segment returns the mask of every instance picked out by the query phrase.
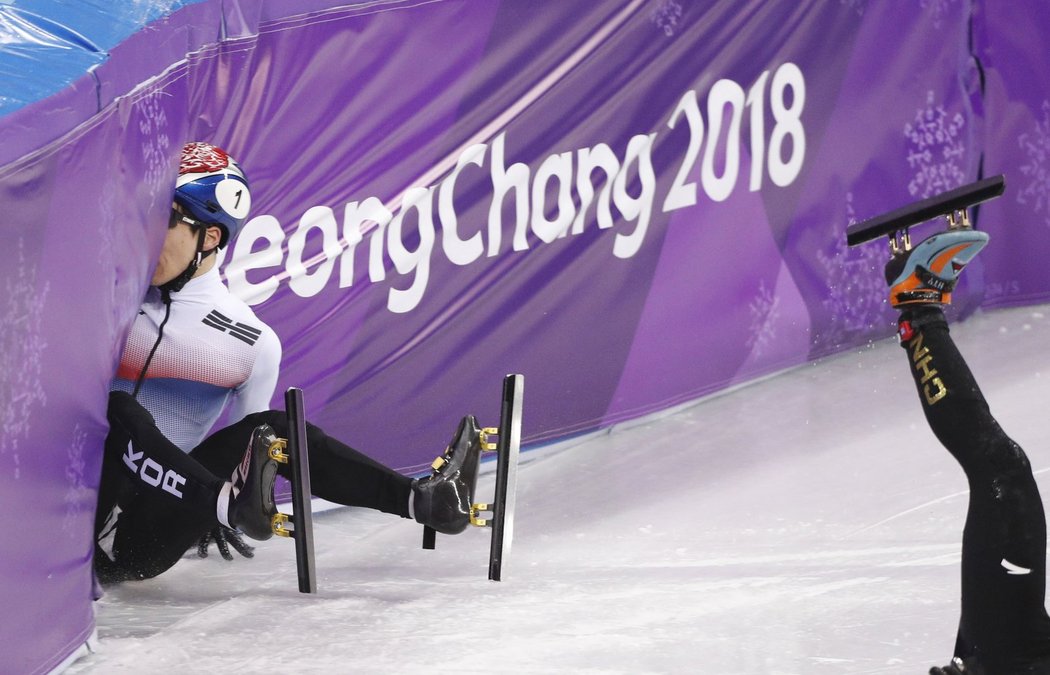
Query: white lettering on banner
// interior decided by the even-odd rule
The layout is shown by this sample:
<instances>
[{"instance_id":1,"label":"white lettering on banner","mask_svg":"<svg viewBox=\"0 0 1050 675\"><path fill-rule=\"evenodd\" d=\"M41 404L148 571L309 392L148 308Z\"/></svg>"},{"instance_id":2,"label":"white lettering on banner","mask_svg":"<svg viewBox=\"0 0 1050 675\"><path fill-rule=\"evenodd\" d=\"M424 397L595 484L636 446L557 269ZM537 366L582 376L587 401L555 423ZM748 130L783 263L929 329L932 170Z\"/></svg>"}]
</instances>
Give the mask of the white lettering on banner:
<instances>
[{"instance_id":1,"label":"white lettering on banner","mask_svg":"<svg viewBox=\"0 0 1050 675\"><path fill-rule=\"evenodd\" d=\"M415 308L421 299L429 278L430 256L435 239L435 230L432 211L432 198L434 189L412 188L406 194L402 207L392 220L388 230L388 250L395 267L400 274L408 274L414 271L415 275L409 288L403 290L391 288L387 306L392 312L401 313L407 312ZM404 218L411 210L415 210L420 242L415 252L404 247L402 235Z\"/></svg>"},{"instance_id":2,"label":"white lettering on banner","mask_svg":"<svg viewBox=\"0 0 1050 675\"><path fill-rule=\"evenodd\" d=\"M283 261L282 249L281 245L284 239L284 232L278 220L270 215L263 215L251 219L235 242L231 262L225 269L225 275L231 291L243 298L250 298L250 304L257 304L269 299L279 287L280 278L275 274L259 282L248 282L248 273L260 270L279 268ZM253 250L259 241L265 242L265 246L257 251ZM353 256L350 254L349 258L352 264Z\"/></svg>"},{"instance_id":3,"label":"white lettering on banner","mask_svg":"<svg viewBox=\"0 0 1050 675\"><path fill-rule=\"evenodd\" d=\"M775 120L775 125L771 136L768 162L770 177L776 185L783 187L791 184L800 172L805 152L805 134L800 117L805 99L804 77L800 69L794 63L784 63L773 76L770 106ZM790 137L793 142L791 158L787 161L782 160L782 148L785 137ZM793 101L790 107L784 106L785 90L788 86L793 90Z\"/></svg>"},{"instance_id":4,"label":"white lettering on banner","mask_svg":"<svg viewBox=\"0 0 1050 675\"><path fill-rule=\"evenodd\" d=\"M308 208L289 237L275 217L266 214L250 219L238 236L225 272L231 291L253 306L269 299L285 280L294 294L306 298L316 296L336 278L340 289L353 286L355 250L367 239L368 277L371 283L385 282L388 261L405 281L389 288L387 306L394 313L408 313L420 305L426 293L435 249L456 266L469 266L484 256L493 257L505 251L503 213L514 213L510 251L528 251L531 237L542 246L583 232L591 212L600 231L615 228L614 207L626 229L613 235L611 251L615 258L630 259L643 247L658 189L652 154L658 133L639 134L629 139L621 159L607 143L549 155L533 170L525 163L506 164L506 132L485 143L471 143L444 170L449 172L437 186L410 188L390 205L373 196L345 204L341 232L335 211L326 205ZM738 185L743 143L747 144L750 158L749 191L761 191L766 174L777 188L791 185L800 173L805 159L806 139L802 118L806 94L802 69L790 62L760 74L748 90L729 78L716 80L706 95L706 122L696 90L686 91L665 123L668 130L683 129L689 134L682 159L660 207L664 213L698 205L700 188L712 203L727 201ZM455 205L455 188L463 173L486 172L492 189L487 222L480 227L461 227ZM321 240L321 252L305 259L307 237L311 234ZM745 111L748 115L748 139L741 139ZM767 101L773 124L767 138Z\"/></svg>"},{"instance_id":5,"label":"white lettering on banner","mask_svg":"<svg viewBox=\"0 0 1050 675\"><path fill-rule=\"evenodd\" d=\"M442 244L444 252L450 261L459 266L468 265L478 259L484 251L481 232L477 232L466 240L460 239L457 230L458 224L453 199L456 182L462 170L470 163L481 168L487 147L478 143L467 148L458 160L456 167L448 178L442 183L439 194L439 217L442 223Z\"/></svg>"},{"instance_id":6,"label":"white lettering on banner","mask_svg":"<svg viewBox=\"0 0 1050 675\"><path fill-rule=\"evenodd\" d=\"M287 268L289 275L289 285L294 292L301 297L312 297L321 291L328 282L336 260L343 250L338 238L338 226L332 209L326 206L315 206L306 211L300 221L300 225L289 239ZM323 240L324 261L310 273L302 256L306 245L306 238L312 228L319 230Z\"/></svg>"},{"instance_id":7,"label":"white lettering on banner","mask_svg":"<svg viewBox=\"0 0 1050 675\"><path fill-rule=\"evenodd\" d=\"M611 148L605 144L599 144L592 148L579 150L577 166L577 188L580 204L572 229L572 234L579 234L583 231L584 223L590 204L594 197L594 190L591 177L596 169L605 171L605 181L595 210L597 222L600 229L607 229L613 226L613 218L610 206L611 190L614 178L619 172L620 164Z\"/></svg>"}]
</instances>

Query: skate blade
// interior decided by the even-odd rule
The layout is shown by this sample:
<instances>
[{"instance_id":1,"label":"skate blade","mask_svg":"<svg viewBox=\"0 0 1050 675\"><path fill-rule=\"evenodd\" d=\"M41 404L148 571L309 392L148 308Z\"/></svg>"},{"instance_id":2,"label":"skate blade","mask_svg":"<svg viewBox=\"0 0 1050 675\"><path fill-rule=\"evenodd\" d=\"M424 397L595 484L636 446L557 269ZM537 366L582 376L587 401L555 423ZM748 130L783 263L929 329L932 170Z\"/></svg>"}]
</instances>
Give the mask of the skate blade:
<instances>
[{"instance_id":1,"label":"skate blade","mask_svg":"<svg viewBox=\"0 0 1050 675\"><path fill-rule=\"evenodd\" d=\"M882 236L904 231L911 227L947 215L949 229L961 229L969 226L968 217L964 212L969 208L988 200L996 198L1003 194L1005 189L1005 180L1003 175L997 175L909 204L897 209L851 225L847 229L847 245L852 247Z\"/></svg>"}]
</instances>

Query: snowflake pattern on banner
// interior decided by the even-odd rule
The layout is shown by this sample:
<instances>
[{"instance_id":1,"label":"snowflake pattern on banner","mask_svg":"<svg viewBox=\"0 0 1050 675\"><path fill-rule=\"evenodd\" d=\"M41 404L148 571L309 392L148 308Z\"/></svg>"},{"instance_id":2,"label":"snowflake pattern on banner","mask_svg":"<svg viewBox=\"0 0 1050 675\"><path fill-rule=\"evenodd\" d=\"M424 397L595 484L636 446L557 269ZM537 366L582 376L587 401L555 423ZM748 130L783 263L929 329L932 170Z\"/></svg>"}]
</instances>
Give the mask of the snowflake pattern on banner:
<instances>
[{"instance_id":1,"label":"snowflake pattern on banner","mask_svg":"<svg viewBox=\"0 0 1050 675\"><path fill-rule=\"evenodd\" d=\"M920 0L920 6L925 13L931 17L934 28L940 28L943 20L949 13L956 0Z\"/></svg>"},{"instance_id":2,"label":"snowflake pattern on banner","mask_svg":"<svg viewBox=\"0 0 1050 675\"><path fill-rule=\"evenodd\" d=\"M13 468L14 479L20 478L19 457L19 442L28 435L30 428L29 420L35 407L47 403L41 377L44 352L47 346L42 333L41 321L49 287L46 282L39 288L36 282L37 270L27 267L22 240L19 239L14 264L7 269L10 273L4 283L6 306L0 319L0 457Z\"/></svg>"},{"instance_id":3,"label":"snowflake pattern on banner","mask_svg":"<svg viewBox=\"0 0 1050 675\"><path fill-rule=\"evenodd\" d=\"M85 477L86 463L84 456L87 434L82 429L80 425L76 424L73 431L73 437L69 447L65 474L67 479L67 488L64 500L65 506L65 513L62 526L63 531L72 534L81 528L79 521L86 501L83 495L87 489Z\"/></svg>"},{"instance_id":4,"label":"snowflake pattern on banner","mask_svg":"<svg viewBox=\"0 0 1050 675\"><path fill-rule=\"evenodd\" d=\"M887 290L882 271L888 255L885 249L874 245L851 247L847 246L844 232L849 226L858 222L854 211L852 193L846 193L846 227L831 226L828 238L832 243L827 249L817 252L817 257L829 286L827 298L822 301L829 317L827 329L817 338L822 347L836 348L846 343L849 337L865 332L885 321L884 315L887 307Z\"/></svg>"},{"instance_id":5,"label":"snowflake pattern on banner","mask_svg":"<svg viewBox=\"0 0 1050 675\"><path fill-rule=\"evenodd\" d=\"M1050 100L1044 100L1042 106L1043 118L1041 122L1037 122L1033 131L1024 133L1018 138L1019 146L1027 155L1027 162L1019 168L1027 183L1017 193L1016 202L1028 206L1033 214L1042 214L1044 224L1050 227L1050 167L1047 162L1050 158Z\"/></svg>"},{"instance_id":6,"label":"snowflake pattern on banner","mask_svg":"<svg viewBox=\"0 0 1050 675\"><path fill-rule=\"evenodd\" d=\"M910 144L906 161L915 173L908 186L909 192L913 197L924 198L958 187L964 183L965 175L961 166L965 153L965 146L962 140L962 130L965 125L965 119L961 113L950 114L942 104L935 104L934 92L928 91L926 108L917 110L914 121L905 125L904 133Z\"/></svg>"},{"instance_id":7,"label":"snowflake pattern on banner","mask_svg":"<svg viewBox=\"0 0 1050 675\"><path fill-rule=\"evenodd\" d=\"M137 108L139 113L138 125L142 140L141 151L145 166L144 181L149 190L152 203L156 203L156 199L164 193L171 193L171 186L162 185L167 172L172 143L168 134L168 121L166 112L161 105L161 97L165 95L160 90L150 93L139 100Z\"/></svg>"},{"instance_id":8,"label":"snowflake pattern on banner","mask_svg":"<svg viewBox=\"0 0 1050 675\"><path fill-rule=\"evenodd\" d=\"M112 263L115 259L114 247L115 241L114 228L116 216L116 203L115 190L102 190L99 197L99 219L100 223L98 240L100 253L99 260L103 272L112 275L114 265Z\"/></svg>"},{"instance_id":9,"label":"snowflake pattern on banner","mask_svg":"<svg viewBox=\"0 0 1050 675\"><path fill-rule=\"evenodd\" d=\"M767 288L764 281L760 281L758 294L749 305L749 310L751 317L749 335L746 344L755 356L762 356L769 345L774 341L776 334L774 324L779 315L779 299L771 290Z\"/></svg>"},{"instance_id":10,"label":"snowflake pattern on banner","mask_svg":"<svg viewBox=\"0 0 1050 675\"><path fill-rule=\"evenodd\" d=\"M650 21L660 29L669 37L673 36L683 15L683 9L681 4L676 0L658 0L657 6L650 12Z\"/></svg>"}]
</instances>

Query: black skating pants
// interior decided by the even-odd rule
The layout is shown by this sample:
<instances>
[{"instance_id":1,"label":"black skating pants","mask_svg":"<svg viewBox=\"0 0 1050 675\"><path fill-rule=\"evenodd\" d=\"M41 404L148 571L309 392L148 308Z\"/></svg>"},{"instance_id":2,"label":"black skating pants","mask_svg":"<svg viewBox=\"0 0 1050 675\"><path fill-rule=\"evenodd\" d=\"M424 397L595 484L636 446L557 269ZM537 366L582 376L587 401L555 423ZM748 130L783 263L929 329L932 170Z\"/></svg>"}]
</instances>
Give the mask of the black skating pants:
<instances>
[{"instance_id":1,"label":"black skating pants","mask_svg":"<svg viewBox=\"0 0 1050 675\"><path fill-rule=\"evenodd\" d=\"M962 657L976 656L991 674L1048 672L1037 665L1050 655L1050 622L1044 604L1046 576L1046 523L1042 501L1028 460L1022 449L1001 430L967 365L950 336L940 309L924 309L911 315L920 326L911 337L902 330L902 345L906 350L924 413L934 434L962 466L968 480L970 496L963 534L961 572L961 616L954 655Z\"/></svg>"},{"instance_id":2,"label":"black skating pants","mask_svg":"<svg viewBox=\"0 0 1050 675\"><path fill-rule=\"evenodd\" d=\"M287 437L287 423L284 411L267 411L253 414L211 435L188 455L163 436L146 410L126 393L112 392L108 412L111 429L106 442L96 521L96 541L115 525L108 518L115 505L121 508L111 538L110 554L96 547L95 572L103 583L154 577L172 567L199 538L218 525L216 503L221 489L243 457L255 427L269 423L279 437ZM407 517L412 481L333 438L310 423L307 427L312 494L335 503L365 507ZM291 468L281 463L279 473L289 479Z\"/></svg>"}]
</instances>

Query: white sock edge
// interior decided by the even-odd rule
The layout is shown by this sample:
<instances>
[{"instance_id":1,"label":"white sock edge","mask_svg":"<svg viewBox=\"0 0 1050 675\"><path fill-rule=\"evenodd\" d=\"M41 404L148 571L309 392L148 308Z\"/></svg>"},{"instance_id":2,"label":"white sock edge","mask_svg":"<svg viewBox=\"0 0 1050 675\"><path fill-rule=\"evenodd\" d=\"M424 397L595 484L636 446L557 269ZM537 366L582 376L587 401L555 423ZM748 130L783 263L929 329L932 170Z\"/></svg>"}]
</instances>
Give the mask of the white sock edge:
<instances>
[{"instance_id":1,"label":"white sock edge","mask_svg":"<svg viewBox=\"0 0 1050 675\"><path fill-rule=\"evenodd\" d=\"M219 523L226 527L230 528L234 527L229 523L229 507L231 499L232 483L228 481L223 484L219 493L216 504L216 513Z\"/></svg>"}]
</instances>

